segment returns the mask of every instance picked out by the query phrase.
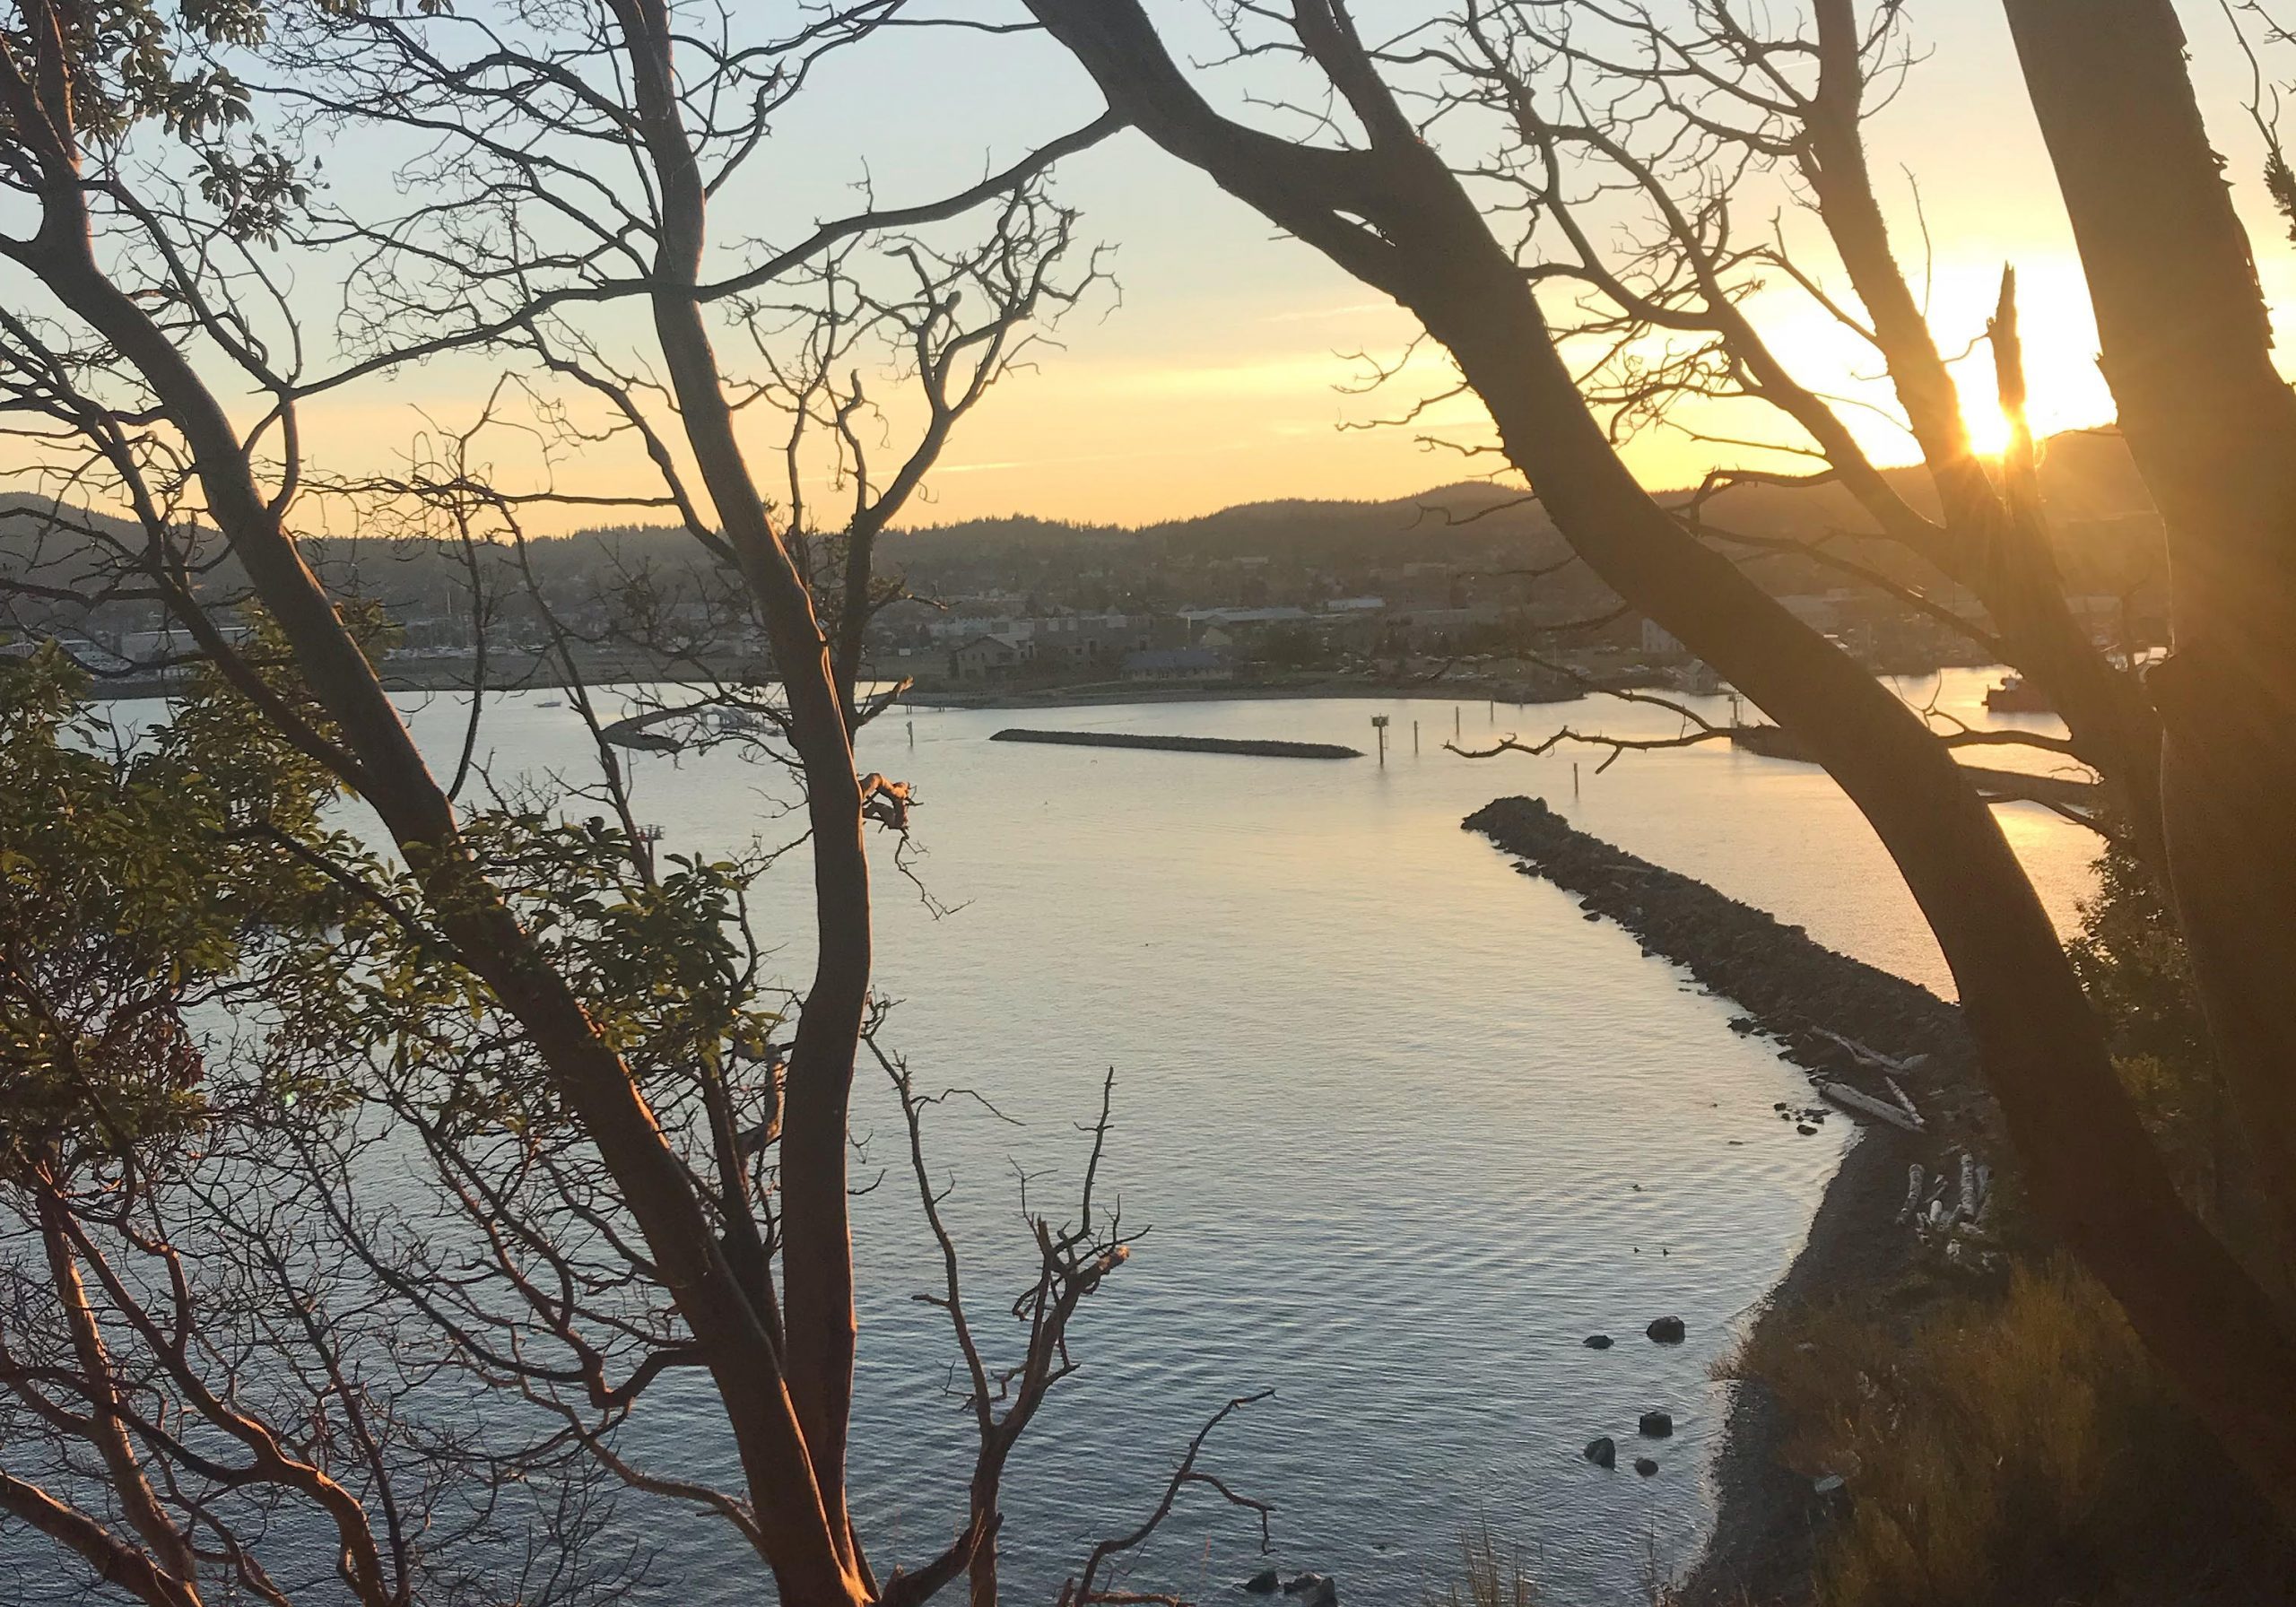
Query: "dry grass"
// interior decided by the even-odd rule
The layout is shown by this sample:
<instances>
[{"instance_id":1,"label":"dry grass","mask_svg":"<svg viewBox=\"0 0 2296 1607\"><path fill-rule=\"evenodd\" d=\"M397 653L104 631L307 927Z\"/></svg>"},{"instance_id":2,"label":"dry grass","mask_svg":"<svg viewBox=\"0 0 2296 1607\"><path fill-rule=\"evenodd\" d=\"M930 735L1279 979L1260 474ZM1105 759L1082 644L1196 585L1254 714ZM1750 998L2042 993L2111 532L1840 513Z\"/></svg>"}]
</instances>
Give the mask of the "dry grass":
<instances>
[{"instance_id":1,"label":"dry grass","mask_svg":"<svg viewBox=\"0 0 2296 1607\"><path fill-rule=\"evenodd\" d=\"M1428 1607L1535 1607L1536 1596L1517 1551L1497 1540L1486 1525L1462 1533L1459 1542L1459 1574L1439 1594L1429 1594Z\"/></svg>"},{"instance_id":2,"label":"dry grass","mask_svg":"<svg viewBox=\"0 0 2296 1607\"><path fill-rule=\"evenodd\" d=\"M1457 1576L1439 1593L1430 1592L1424 1598L1425 1607L1536 1607L1541 1598L1526 1568L1523 1552L1494 1537L1487 1525L1461 1532ZM1654 1555L1645 1585L1647 1607L1675 1607L1677 1598L1671 1585L1660 1577Z\"/></svg>"},{"instance_id":3,"label":"dry grass","mask_svg":"<svg viewBox=\"0 0 2296 1607\"><path fill-rule=\"evenodd\" d=\"M1813 1594L1819 1607L2013 1607L2296 1600L2289 1550L2212 1446L2170 1396L2115 1305L2094 1282L2066 1263L2016 1269L2005 1290L1948 1295L1899 1333L1868 1309L1838 1309L1766 1323L1730 1369L1774 1391L1791 1426L1786 1457L1813 1479L1837 1472L1848 1481L1848 1514L1820 1543Z\"/></svg>"}]
</instances>

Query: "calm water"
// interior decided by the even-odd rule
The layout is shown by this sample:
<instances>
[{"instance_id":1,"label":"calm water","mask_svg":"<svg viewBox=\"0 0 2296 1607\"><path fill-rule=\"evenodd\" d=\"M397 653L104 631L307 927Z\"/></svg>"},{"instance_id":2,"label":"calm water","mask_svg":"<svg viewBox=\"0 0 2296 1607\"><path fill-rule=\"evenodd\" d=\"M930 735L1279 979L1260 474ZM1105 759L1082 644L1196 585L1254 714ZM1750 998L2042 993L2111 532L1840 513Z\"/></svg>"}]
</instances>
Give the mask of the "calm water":
<instances>
[{"instance_id":1,"label":"calm water","mask_svg":"<svg viewBox=\"0 0 2296 1607\"><path fill-rule=\"evenodd\" d=\"M1707 1369L1796 1249L1847 1129L1799 1138L1770 1108L1807 1090L1799 1074L1724 1027L1732 1012L1457 825L1498 794L1541 793L1585 828L1804 924L1816 938L1950 992L1940 958L1883 853L1821 772L1713 747L1624 759L1598 777L1596 753L1473 762L1439 751L1457 717L1467 738L1571 724L1667 730L1674 717L1623 708L1329 699L888 716L867 733L861 761L917 786L916 869L940 915L880 856L881 989L900 1001L890 1034L925 1082L976 1088L1023 1127L952 1107L928 1130L990 1344L1018 1340L991 1316L1020 1280L1017 1166L1048 1200L1077 1167L1102 1073L1117 1071L1118 1124L1103 1181L1148 1237L1079 1325L1081 1372L1057 1392L1012 1475L1006 1540L1013 1600L1046 1597L1095 1538L1132 1527L1197 1422L1229 1396L1275 1387L1217 1440L1207 1464L1276 1505L1275 1559L1335 1573L1351 1599L1414 1603L1474 1524L1521 1542L1557 1603L1639 1601L1647 1577L1687 1568L1711 1514L1704 1472L1727 1404ZM890 1093L865 1075L856 1120L887 1184L858 1206L862 1333L854 1487L880 1568L936 1551L960 1522L967 1429L941 1387L953 1353L938 1313L909 1299L938 1280L905 1174ZM676 850L795 836L779 773L722 755L639 761L639 811ZM995 744L984 739L1008 725L1339 741L1370 748L1372 713L1391 716L1389 758L1332 763ZM1140 1587L1211 1591L1252 1570L1257 1535L1243 1516L1199 1498L1133 1577ZM702 1603L758 1600L762 1579L697 1518L691 1543L669 1528L665 1595ZM2039 807L2013 805L2001 816L2063 919L2084 888L2092 841ZM497 770L580 764L572 715L518 699L491 717ZM1677 1420L1655 1479L1596 1471L1578 1452L1598 1432L1631 1445L1637 1414L1656 1407ZM806 974L801 867L774 875L763 926L787 935L787 976ZM648 1436L683 1467L725 1465L704 1410ZM1981 675L1949 675L1940 701L1976 723ZM1640 1331L1663 1313L1684 1318L1690 1342L1657 1348ZM454 711L436 706L417 725L444 746ZM1620 1337L1607 1353L1579 1343L1596 1330Z\"/></svg>"},{"instance_id":2,"label":"calm water","mask_svg":"<svg viewBox=\"0 0 2296 1607\"><path fill-rule=\"evenodd\" d=\"M1022 1126L952 1105L927 1129L986 1344L1017 1353L999 1311L1026 1273L1016 1168L1049 1203L1080 1165L1102 1075L1116 1070L1118 1110L1102 1195L1151 1232L1078 1325L1079 1373L1055 1392L1009 1479L1007 1599L1047 1601L1094 1540L1134 1526L1197 1424L1228 1397L1274 1387L1215 1440L1205 1464L1275 1505L1274 1561L1335 1573L1349 1601L1411 1603L1447 1575L1462 1529L1481 1524L1522 1546L1550 1601L1586 1607L1643 1601L1647 1577L1687 1568L1711 1516L1706 1471L1728 1403L1707 1370L1796 1250L1848 1130L1800 1138L1770 1108L1807 1091L1801 1075L1724 1026L1732 1012L1457 825L1495 795L1540 793L1587 829L1805 925L1816 938L1949 992L1941 960L1883 854L1818 770L1712 747L1626 758L1598 776L1596 753L1472 762L1439 750L1455 720L1469 740L1573 725L1669 731L1672 717L1607 704L1517 709L1438 699L1232 702L888 716L865 734L862 763L916 784L915 889L879 851L881 990L900 1001L887 1035L926 1084L975 1088ZM885 1177L857 1206L862 1331L853 1489L879 1570L935 1552L961 1522L968 1429L944 1387L953 1352L939 1314L909 1299L939 1281L904 1168L896 1107L872 1072L856 1100L864 1178ZM639 813L678 852L796 837L781 772L724 754L636 760ZM1370 743L1370 715L1391 716L1389 758L1330 763L990 743L1007 724ZM657 1507L643 1518L664 1554L649 1599L709 1607L771 1599L764 1572L712 1522ZM1196 1495L1128 1582L1208 1596L1258 1567L1256 1530L1238 1513ZM529 695L494 702L483 746L494 774L585 771L587 745L573 715ZM635 1447L658 1466L733 1479L708 1403L661 1384ZM2042 809L2014 805L2000 814L2061 920L2085 887L2092 841ZM793 982L809 965L802 855L768 877L760 923ZM1653 1408L1675 1417L1655 1479L1593 1469L1578 1452L1597 1433L1636 1455L1635 1418ZM423 742L449 763L461 731L449 699L415 708ZM1914 689L1978 724L1981 675ZM1642 1327L1667 1313L1685 1319L1687 1344L1653 1346Z\"/></svg>"}]
</instances>

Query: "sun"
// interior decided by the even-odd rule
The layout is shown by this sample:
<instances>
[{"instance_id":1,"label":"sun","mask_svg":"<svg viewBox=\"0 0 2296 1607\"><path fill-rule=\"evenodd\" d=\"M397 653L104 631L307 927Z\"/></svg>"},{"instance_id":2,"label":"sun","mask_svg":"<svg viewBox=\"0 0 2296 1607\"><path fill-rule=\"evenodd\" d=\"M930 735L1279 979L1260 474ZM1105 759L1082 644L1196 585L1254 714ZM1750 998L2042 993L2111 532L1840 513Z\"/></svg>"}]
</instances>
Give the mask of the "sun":
<instances>
[{"instance_id":1,"label":"sun","mask_svg":"<svg viewBox=\"0 0 2296 1607\"><path fill-rule=\"evenodd\" d=\"M2010 423L1991 394L1972 395L1964 390L1961 410L1972 449L1983 457L1997 458L2007 449L2011 438Z\"/></svg>"}]
</instances>

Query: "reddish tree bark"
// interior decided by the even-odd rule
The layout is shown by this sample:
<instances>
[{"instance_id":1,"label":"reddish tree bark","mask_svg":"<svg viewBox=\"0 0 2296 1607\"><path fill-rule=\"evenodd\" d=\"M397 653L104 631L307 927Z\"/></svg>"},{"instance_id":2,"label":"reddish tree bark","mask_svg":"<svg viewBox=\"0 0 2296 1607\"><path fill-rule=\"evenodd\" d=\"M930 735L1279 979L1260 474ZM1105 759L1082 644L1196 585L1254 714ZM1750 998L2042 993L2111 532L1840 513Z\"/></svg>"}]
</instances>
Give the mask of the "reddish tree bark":
<instances>
[{"instance_id":1,"label":"reddish tree bark","mask_svg":"<svg viewBox=\"0 0 2296 1607\"><path fill-rule=\"evenodd\" d=\"M867 977L868 916L857 784L818 629L812 660L796 650L811 604L772 590L765 597L792 703L817 712L802 739L815 816L825 986L818 1025L809 1002L791 1081L789 1126L803 1125L786 1229L793 1284L803 1286L805 1318L831 1327L802 1348L803 1413L793 1393L773 1321L730 1270L718 1237L624 1064L594 1029L566 978L551 967L463 844L454 812L363 653L283 526L281 499L266 499L228 413L173 338L96 263L73 113L68 48L57 13L32 6L38 71L0 70L0 106L39 164L41 222L35 237L11 254L133 366L186 439L212 516L291 646L305 679L338 728L355 769L345 777L377 812L422 884L428 903L459 954L526 1029L598 1146L712 1374L744 1465L769 1560L789 1601L861 1603L874 1594L858 1569L842 1490L843 1409L849 1388L852 1321L843 1184L844 1114ZM666 22L627 39L637 65L666 79ZM721 403L695 421L697 450L705 456L733 445ZM693 359L683 326L665 316L665 343L674 362ZM743 518L741 499L721 494L730 526ZM822 1452L812 1445L807 1426L821 1425Z\"/></svg>"},{"instance_id":2,"label":"reddish tree bark","mask_svg":"<svg viewBox=\"0 0 2296 1607\"><path fill-rule=\"evenodd\" d=\"M1720 557L1694 541L1636 484L1584 404L1522 273L1458 180L1406 117L1335 0L1298 0L1290 15L1300 47L1361 128L1366 148L1343 149L1280 140L1215 113L1174 63L1135 0L1031 0L1031 10L1094 77L1116 110L1166 150L1412 311L1455 358L1492 414L1506 450L1570 543L1608 584L1801 737L1859 807L1904 875L1949 961L2035 1199L2061 1235L2108 1285L2204 1418L2290 1520L2296 1521L2296 1425L2262 1422L2296 1409L2296 1337L2260 1288L2179 1201L2116 1077L2098 1026L2021 866L1946 751L1890 692Z\"/></svg>"},{"instance_id":3,"label":"reddish tree bark","mask_svg":"<svg viewBox=\"0 0 2296 1607\"><path fill-rule=\"evenodd\" d=\"M863 802L840 688L808 586L771 522L736 435L697 293L706 235L706 195L677 108L669 9L659 0L613 0L631 69L642 138L663 189L652 304L655 326L695 460L767 630L787 701L789 728L804 775L813 864L818 954L788 1068L782 1137L784 1363L813 1475L842 1566L857 1585L865 1575L845 1499L845 1465L856 1337L846 1162L849 1097L871 972L870 881L863 834Z\"/></svg>"}]
</instances>

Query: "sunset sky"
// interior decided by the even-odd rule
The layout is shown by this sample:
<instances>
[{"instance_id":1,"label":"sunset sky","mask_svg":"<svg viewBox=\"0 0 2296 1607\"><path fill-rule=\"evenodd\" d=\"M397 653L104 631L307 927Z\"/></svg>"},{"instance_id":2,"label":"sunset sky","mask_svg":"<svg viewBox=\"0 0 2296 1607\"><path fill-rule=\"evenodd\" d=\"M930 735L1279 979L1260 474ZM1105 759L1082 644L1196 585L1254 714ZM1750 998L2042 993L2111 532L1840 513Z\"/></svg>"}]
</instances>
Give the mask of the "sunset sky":
<instances>
[{"instance_id":1,"label":"sunset sky","mask_svg":"<svg viewBox=\"0 0 2296 1607\"><path fill-rule=\"evenodd\" d=\"M1083 210L1086 236L1110 243L1121 292L1074 315L1034 371L1012 378L962 428L909 523L1013 513L1133 524L1273 497L1398 497L1483 468L1423 447L1405 430L1342 430L1381 416L1440 384L1439 368L1426 360L1378 398L1343 395L1359 350L1391 361L1412 334L1409 318L1297 244L1280 238L1201 178L1127 134L1064 167L1058 195ZM1954 352L1982 333L2005 261L2018 266L2035 421L2043 431L2105 421L2110 402L2093 365L2094 337L2064 220L1994 0L1918 0L1909 12L1912 38L1930 49L1902 95L1868 130L1902 258L1918 269L1921 250L1907 170L1916 178L1935 251L1932 305L1942 345ZM1047 40L924 31L871 44L865 69L829 74L776 133L770 178L716 217L718 231L786 239L851 203L841 188L865 167L885 203L927 197L1091 117L1099 102L1082 73ZM2270 297L2296 305L2296 260L2257 182L2262 145L2243 109L2248 71L2223 15L2211 4L2183 6L2213 132L2243 199ZM412 428L414 404L449 415L470 397L471 369L450 364L328 408L316 438L370 443ZM1815 387L1876 397L1815 315L1766 297L1757 307L1779 350ZM1713 449L1665 431L1631 443L1630 462L1654 486L1691 482L1714 461ZM1998 437L1983 349L1961 371L1981 443ZM1217 53L1196 5L1161 5L1185 56ZM558 468L561 485L610 484L629 467L605 455ZM1883 461L1907 461L1910 448L1880 421L1854 411L1852 420ZM1216 70L1201 75L1209 94L1237 109L1244 80ZM1455 404L1438 416L1441 431L1469 439L1475 415Z\"/></svg>"}]
</instances>

